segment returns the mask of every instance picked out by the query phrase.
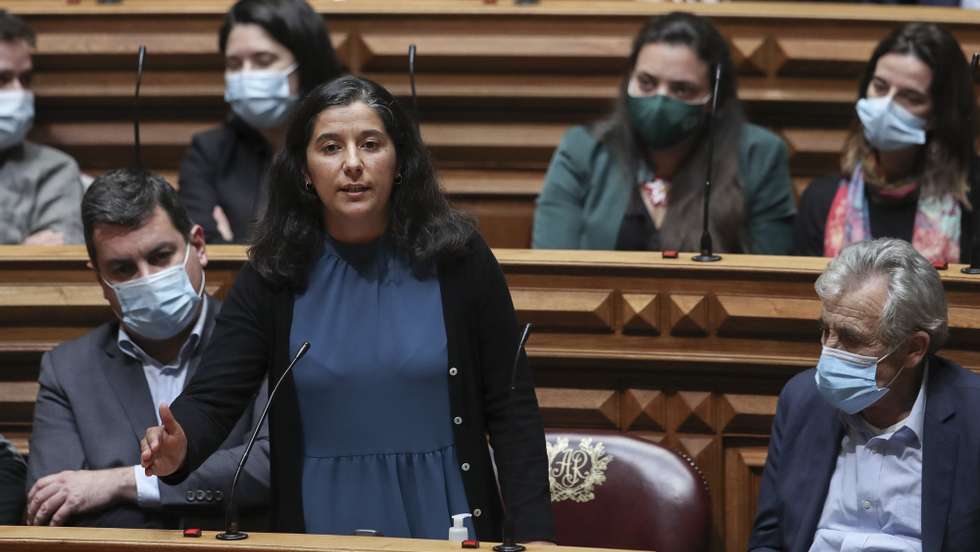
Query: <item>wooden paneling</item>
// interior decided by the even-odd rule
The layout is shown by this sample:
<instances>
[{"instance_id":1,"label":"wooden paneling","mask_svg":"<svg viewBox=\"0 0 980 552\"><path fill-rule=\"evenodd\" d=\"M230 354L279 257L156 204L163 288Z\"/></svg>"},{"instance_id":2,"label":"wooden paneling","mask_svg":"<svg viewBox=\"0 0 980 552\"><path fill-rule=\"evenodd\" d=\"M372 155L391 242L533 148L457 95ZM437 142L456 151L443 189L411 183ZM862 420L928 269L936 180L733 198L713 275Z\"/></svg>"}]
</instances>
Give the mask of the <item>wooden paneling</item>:
<instances>
[{"instance_id":1,"label":"wooden paneling","mask_svg":"<svg viewBox=\"0 0 980 552\"><path fill-rule=\"evenodd\" d=\"M534 205L550 155L567 127L602 117L615 98L632 38L647 17L676 9L675 4L624 0L553 0L532 6L461 0L323 2L312 3L325 16L335 48L350 71L376 79L404 99L409 93L406 52L409 43L418 45L417 79L422 128L454 202L479 216L482 230L495 247L528 247ZM37 123L32 137L70 152L91 175L131 163L131 98L137 44L146 44L149 51L142 91L144 160L152 168L172 176L192 133L217 124L224 116L222 61L217 51L217 31L229 1L170 2L131 0L115 5L67 4L58 0L7 0L6 7L25 16L38 32L34 87L37 97ZM875 43L905 20L934 21L950 27L968 53L980 48L980 13L968 10L742 1L735 4L685 4L684 9L708 15L728 39L738 72L741 96L751 120L775 130L787 141L796 190L816 175L836 172L838 152L854 114L857 80Z\"/></svg>"},{"instance_id":2,"label":"wooden paneling","mask_svg":"<svg viewBox=\"0 0 980 552\"><path fill-rule=\"evenodd\" d=\"M754 511L758 479L779 390L788 378L814 364L821 350L815 322L820 308L812 284L826 265L827 259L726 255L719 263L694 263L686 252L677 259L664 259L645 253L494 250L507 278L520 321L537 324L527 346L543 417L548 427L582 427L618 430L675 448L695 459L711 489L713 550L743 550ZM111 316L79 246L44 248L0 246L0 431L23 447L29 434L40 355L64 340L81 334ZM975 370L980 369L980 310L977 306L980 278L963 275L956 264L941 273L950 303L952 340L942 354ZM209 247L208 290L224 296L244 258L243 247L213 246Z\"/></svg>"},{"instance_id":3,"label":"wooden paneling","mask_svg":"<svg viewBox=\"0 0 980 552\"><path fill-rule=\"evenodd\" d=\"M214 532L206 531L198 538L184 538L182 531L145 529L114 529L79 527L44 527L0 526L0 551L12 552L226 552L231 549L241 552L331 552L335 551L358 552L459 552L459 544L443 539L408 539L402 538L270 533L249 532L249 539L230 543L214 539ZM539 544L527 544L527 552L555 552L554 546ZM562 547L570 552L614 552L609 550L596 548ZM492 543L483 543L483 547L489 548Z\"/></svg>"}]
</instances>

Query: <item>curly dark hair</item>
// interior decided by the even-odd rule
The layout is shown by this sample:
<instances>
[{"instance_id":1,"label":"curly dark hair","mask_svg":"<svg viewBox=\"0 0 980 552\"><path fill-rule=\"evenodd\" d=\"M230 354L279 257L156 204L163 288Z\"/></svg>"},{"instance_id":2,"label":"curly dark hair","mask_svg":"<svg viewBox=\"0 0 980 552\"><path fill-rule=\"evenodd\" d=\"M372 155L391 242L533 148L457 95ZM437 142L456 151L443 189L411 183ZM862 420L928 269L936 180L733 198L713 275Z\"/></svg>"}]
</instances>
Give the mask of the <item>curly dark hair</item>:
<instances>
[{"instance_id":1,"label":"curly dark hair","mask_svg":"<svg viewBox=\"0 0 980 552\"><path fill-rule=\"evenodd\" d=\"M417 274L427 273L443 257L462 253L476 226L470 217L451 207L442 192L428 151L423 143L415 122L385 87L366 79L346 75L316 88L298 105L287 131L284 147L277 154L270 169L269 206L256 228L249 254L250 261L262 276L274 284L287 285L299 291L306 288L309 269L323 251L325 236L324 208L317 195L306 191L307 150L318 116L329 108L363 102L378 115L395 147L398 174L402 176L400 184L393 187L389 201L389 218L385 236L400 256L408 262Z\"/></svg>"}]
</instances>

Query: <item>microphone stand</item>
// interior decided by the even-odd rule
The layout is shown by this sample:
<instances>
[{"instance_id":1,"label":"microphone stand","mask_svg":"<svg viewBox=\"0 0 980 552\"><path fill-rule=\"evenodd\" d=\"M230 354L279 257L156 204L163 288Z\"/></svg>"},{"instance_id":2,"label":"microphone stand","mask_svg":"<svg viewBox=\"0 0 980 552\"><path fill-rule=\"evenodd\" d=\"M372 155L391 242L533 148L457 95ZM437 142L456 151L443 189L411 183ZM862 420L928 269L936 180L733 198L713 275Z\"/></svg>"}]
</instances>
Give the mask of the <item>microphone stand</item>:
<instances>
[{"instance_id":1,"label":"microphone stand","mask_svg":"<svg viewBox=\"0 0 980 552\"><path fill-rule=\"evenodd\" d=\"M415 120L416 130L419 130L420 113L417 100L416 89L415 58L417 49L415 43L409 45L408 54L409 75L411 95L413 109L415 113Z\"/></svg>"},{"instance_id":2,"label":"microphone stand","mask_svg":"<svg viewBox=\"0 0 980 552\"><path fill-rule=\"evenodd\" d=\"M961 269L962 273L973 275L980 275L980 217L977 216L977 210L980 206L972 205L973 213L971 219L971 225L972 235L970 253L970 265ZM971 85L976 79L977 68L980 63L980 53L975 52L972 56L971 65ZM969 172L971 183L976 174L976 159L971 159ZM976 120L973 120L971 125L973 133L976 133ZM974 141L974 154L976 144Z\"/></svg>"},{"instance_id":3,"label":"microphone stand","mask_svg":"<svg viewBox=\"0 0 980 552\"><path fill-rule=\"evenodd\" d=\"M306 340L300 347L296 354L270 392L263 411L251 436L235 473L226 508L225 523L225 531L215 535L218 540L240 540L248 538L248 534L238 528L239 515L235 501L235 494L240 475L253 446L260 429L267 416L276 393L282 382L296 364L310 349L310 343Z\"/></svg>"},{"instance_id":4,"label":"microphone stand","mask_svg":"<svg viewBox=\"0 0 980 552\"><path fill-rule=\"evenodd\" d=\"M508 508L505 503L504 513L504 517L502 525L502 543L493 547L494 552L524 552L526 547L516 542L513 533L513 519ZM532 324L528 322L525 326L518 346L516 352L511 374L510 385L508 396L508 403L512 402L514 394L516 391L516 376L522 350L523 350L532 328ZM515 420L511 414L510 419L511 430L516 433Z\"/></svg>"},{"instance_id":5,"label":"microphone stand","mask_svg":"<svg viewBox=\"0 0 980 552\"><path fill-rule=\"evenodd\" d=\"M142 171L143 165L141 152L140 129L140 93L141 83L144 71L144 62L146 51L145 46L141 44L138 48L138 58L137 71L133 103L133 121L134 143L134 153L136 168Z\"/></svg>"},{"instance_id":6,"label":"microphone stand","mask_svg":"<svg viewBox=\"0 0 980 552\"><path fill-rule=\"evenodd\" d=\"M713 262L721 260L721 256L713 254L712 238L709 229L710 194L711 190L711 181L713 165L713 151L714 147L713 122L716 113L719 93L719 86L722 74L722 67L719 63L715 69L715 77L707 130L708 148L707 173L704 190L702 223L703 227L700 248L700 255L693 256L692 260L698 262Z\"/></svg>"}]
</instances>

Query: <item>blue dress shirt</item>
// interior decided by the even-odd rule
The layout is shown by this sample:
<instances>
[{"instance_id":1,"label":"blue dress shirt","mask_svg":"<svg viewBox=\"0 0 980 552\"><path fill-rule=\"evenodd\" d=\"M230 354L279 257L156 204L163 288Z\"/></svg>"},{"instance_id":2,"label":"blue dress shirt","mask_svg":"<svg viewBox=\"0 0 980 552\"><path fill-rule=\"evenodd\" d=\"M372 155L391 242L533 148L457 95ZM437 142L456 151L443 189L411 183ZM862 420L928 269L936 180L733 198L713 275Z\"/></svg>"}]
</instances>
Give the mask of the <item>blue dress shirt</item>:
<instances>
[{"instance_id":1,"label":"blue dress shirt","mask_svg":"<svg viewBox=\"0 0 980 552\"><path fill-rule=\"evenodd\" d=\"M909 416L891 427L883 429L874 427L858 414L852 415L841 414L846 430L810 552L921 552L922 463L923 435L928 369L926 365L918 395Z\"/></svg>"}]
</instances>

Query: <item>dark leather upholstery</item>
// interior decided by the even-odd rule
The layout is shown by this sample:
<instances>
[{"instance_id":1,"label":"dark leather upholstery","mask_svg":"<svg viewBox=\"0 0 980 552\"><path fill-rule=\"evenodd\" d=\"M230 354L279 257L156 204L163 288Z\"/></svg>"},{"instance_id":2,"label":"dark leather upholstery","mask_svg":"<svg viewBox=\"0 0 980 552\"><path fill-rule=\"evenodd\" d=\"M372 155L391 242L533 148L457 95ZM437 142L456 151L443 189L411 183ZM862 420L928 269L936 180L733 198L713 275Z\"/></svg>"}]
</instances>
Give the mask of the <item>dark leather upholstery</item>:
<instances>
[{"instance_id":1,"label":"dark leather upholstery","mask_svg":"<svg viewBox=\"0 0 980 552\"><path fill-rule=\"evenodd\" d=\"M699 552L706 549L710 524L710 501L705 480L693 463L668 448L619 433L583 430L583 431L547 430L549 452L552 502L559 545L655 550L657 552ZM576 495L580 501L587 499L588 491L582 488L588 478L596 479L596 471L601 471L602 459L611 457L605 467L605 480L593 486L594 499L582 503L568 496ZM567 439L567 447L558 450L559 440ZM599 470L593 469L595 460L598 460ZM601 452L595 448L600 442L602 446Z\"/></svg>"}]
</instances>

